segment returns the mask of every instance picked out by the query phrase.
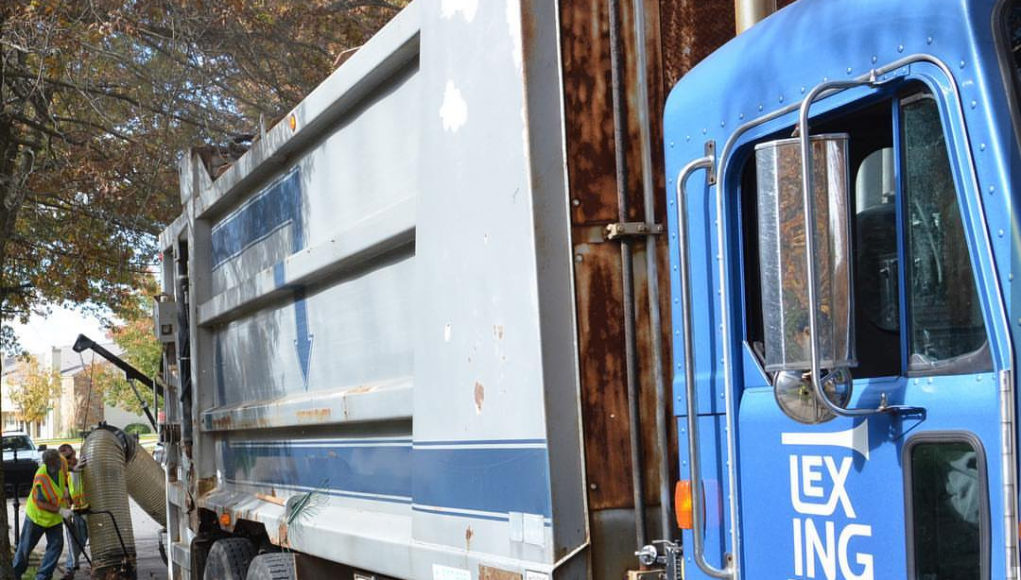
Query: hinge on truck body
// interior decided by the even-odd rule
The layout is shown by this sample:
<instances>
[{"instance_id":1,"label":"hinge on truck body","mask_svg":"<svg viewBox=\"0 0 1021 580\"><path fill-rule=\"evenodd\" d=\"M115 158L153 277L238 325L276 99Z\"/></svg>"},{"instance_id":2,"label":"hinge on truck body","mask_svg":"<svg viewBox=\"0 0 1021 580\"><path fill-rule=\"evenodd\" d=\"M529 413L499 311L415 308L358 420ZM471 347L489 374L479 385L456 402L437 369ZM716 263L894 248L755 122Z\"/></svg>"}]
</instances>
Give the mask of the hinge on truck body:
<instances>
[{"instance_id":1,"label":"hinge on truck body","mask_svg":"<svg viewBox=\"0 0 1021 580\"><path fill-rule=\"evenodd\" d=\"M643 222L625 222L609 224L604 228L604 237L608 240L612 240L623 237L658 235L663 233L664 227L660 224L647 224Z\"/></svg>"}]
</instances>

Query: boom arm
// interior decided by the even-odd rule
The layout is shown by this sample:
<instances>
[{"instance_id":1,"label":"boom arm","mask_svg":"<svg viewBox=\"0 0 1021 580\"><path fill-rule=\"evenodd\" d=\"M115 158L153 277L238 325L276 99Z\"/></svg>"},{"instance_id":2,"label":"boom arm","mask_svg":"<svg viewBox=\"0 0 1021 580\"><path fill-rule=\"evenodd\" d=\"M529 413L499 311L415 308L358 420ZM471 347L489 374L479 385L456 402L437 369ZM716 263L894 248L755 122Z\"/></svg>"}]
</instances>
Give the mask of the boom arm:
<instances>
[{"instance_id":1,"label":"boom arm","mask_svg":"<svg viewBox=\"0 0 1021 580\"><path fill-rule=\"evenodd\" d=\"M153 388L159 396L164 397L164 389L161 381L155 377L149 377L119 357L115 355L83 334L80 334L72 348L76 352L80 353L89 348L113 364L124 372L128 380L137 380ZM151 412L147 403L132 385L133 391L140 402L146 415L154 430L158 431L157 423Z\"/></svg>"}]
</instances>

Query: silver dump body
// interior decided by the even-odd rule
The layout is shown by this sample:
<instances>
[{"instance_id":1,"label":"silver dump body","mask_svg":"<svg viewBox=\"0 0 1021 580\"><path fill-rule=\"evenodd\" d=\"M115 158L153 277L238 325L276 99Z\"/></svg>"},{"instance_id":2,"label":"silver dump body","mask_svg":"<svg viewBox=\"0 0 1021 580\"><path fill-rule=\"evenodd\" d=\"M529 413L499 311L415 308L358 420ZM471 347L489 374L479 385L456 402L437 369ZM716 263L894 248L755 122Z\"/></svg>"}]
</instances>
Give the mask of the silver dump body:
<instances>
[{"instance_id":1,"label":"silver dump body","mask_svg":"<svg viewBox=\"0 0 1021 580\"><path fill-rule=\"evenodd\" d=\"M556 9L553 3L510 0L467 2L416 0L215 180L197 154L186 155L180 167L183 214L164 234L164 292L188 313L188 350L191 384L187 387L176 362L169 366L168 524L172 578L189 578L191 544L205 515L220 519L222 527L261 526L274 544L315 557L392 577L442 579L584 577L585 558L575 558L587 541L576 338ZM179 401L190 392L190 409Z\"/></svg>"}]
</instances>

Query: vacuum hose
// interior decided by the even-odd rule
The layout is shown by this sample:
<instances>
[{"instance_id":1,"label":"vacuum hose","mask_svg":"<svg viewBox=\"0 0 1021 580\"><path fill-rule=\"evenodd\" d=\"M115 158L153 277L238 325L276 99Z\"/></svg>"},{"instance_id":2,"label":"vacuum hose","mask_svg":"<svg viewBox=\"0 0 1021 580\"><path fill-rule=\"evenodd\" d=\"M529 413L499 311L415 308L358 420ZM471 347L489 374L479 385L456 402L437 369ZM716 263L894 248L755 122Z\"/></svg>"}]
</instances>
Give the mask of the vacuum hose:
<instances>
[{"instance_id":1,"label":"vacuum hose","mask_svg":"<svg viewBox=\"0 0 1021 580\"><path fill-rule=\"evenodd\" d=\"M96 512L108 512L108 515L97 513L90 514L87 518L91 546L93 577L104 578L118 575L134 578L136 555L134 545L134 539L127 498L127 488L125 478L125 447L118 436L112 430L99 428L93 431L84 441L82 455L88 460L83 476L90 509Z\"/></svg>"},{"instance_id":2,"label":"vacuum hose","mask_svg":"<svg viewBox=\"0 0 1021 580\"><path fill-rule=\"evenodd\" d=\"M164 527L166 523L166 496L165 481L162 468L134 439L119 429L101 424L84 441L82 454L86 461L83 477L91 514L87 517L93 562L93 578L135 578L135 563L136 559L133 530L128 502L129 495L152 517Z\"/></svg>"},{"instance_id":3,"label":"vacuum hose","mask_svg":"<svg viewBox=\"0 0 1021 580\"><path fill-rule=\"evenodd\" d=\"M131 453L126 465L125 474L128 494L145 512L163 527L167 526L166 501L166 484L165 475L162 467L152 456L149 452L131 438L127 439L134 448L135 452Z\"/></svg>"}]
</instances>

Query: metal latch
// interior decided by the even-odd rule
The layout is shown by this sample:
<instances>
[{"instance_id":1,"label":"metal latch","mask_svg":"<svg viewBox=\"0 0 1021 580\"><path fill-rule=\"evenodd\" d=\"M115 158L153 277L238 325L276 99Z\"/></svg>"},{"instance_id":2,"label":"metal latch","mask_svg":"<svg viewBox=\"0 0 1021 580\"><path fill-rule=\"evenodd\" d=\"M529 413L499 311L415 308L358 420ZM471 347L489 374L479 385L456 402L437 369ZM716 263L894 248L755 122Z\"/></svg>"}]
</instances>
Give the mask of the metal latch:
<instances>
[{"instance_id":1,"label":"metal latch","mask_svg":"<svg viewBox=\"0 0 1021 580\"><path fill-rule=\"evenodd\" d=\"M650 225L643 222L624 222L609 224L605 227L604 236L607 240L612 240L623 237L658 235L664 233L664 227L660 224L654 224Z\"/></svg>"}]
</instances>

